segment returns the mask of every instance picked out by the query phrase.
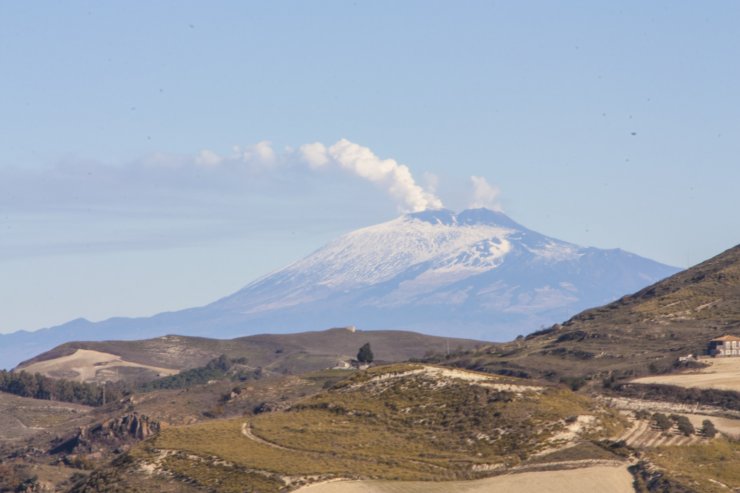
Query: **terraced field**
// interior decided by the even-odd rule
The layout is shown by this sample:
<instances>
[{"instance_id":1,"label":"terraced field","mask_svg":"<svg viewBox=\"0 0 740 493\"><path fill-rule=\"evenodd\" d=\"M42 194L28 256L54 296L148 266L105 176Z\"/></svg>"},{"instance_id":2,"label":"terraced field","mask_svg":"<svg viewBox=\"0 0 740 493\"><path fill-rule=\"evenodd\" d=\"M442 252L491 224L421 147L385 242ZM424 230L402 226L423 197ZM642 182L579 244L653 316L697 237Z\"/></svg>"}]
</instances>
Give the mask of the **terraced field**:
<instances>
[{"instance_id":1,"label":"terraced field","mask_svg":"<svg viewBox=\"0 0 740 493\"><path fill-rule=\"evenodd\" d=\"M654 448L664 446L684 446L707 442L707 440L699 436L695 435L686 436L674 430L667 432L659 431L649 420L636 420L631 428L625 431L618 439L624 441L630 446L636 448Z\"/></svg>"}]
</instances>

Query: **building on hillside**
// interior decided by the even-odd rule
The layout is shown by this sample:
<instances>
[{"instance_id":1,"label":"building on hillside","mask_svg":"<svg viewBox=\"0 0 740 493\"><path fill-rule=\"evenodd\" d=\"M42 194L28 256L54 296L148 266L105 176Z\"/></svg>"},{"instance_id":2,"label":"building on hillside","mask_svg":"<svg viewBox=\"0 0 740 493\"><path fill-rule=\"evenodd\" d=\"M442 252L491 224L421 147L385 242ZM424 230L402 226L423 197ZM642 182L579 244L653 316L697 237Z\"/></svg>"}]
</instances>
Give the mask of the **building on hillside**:
<instances>
[{"instance_id":1,"label":"building on hillside","mask_svg":"<svg viewBox=\"0 0 740 493\"><path fill-rule=\"evenodd\" d=\"M729 335L725 335L712 339L709 343L708 350L708 354L715 357L740 356L740 337Z\"/></svg>"}]
</instances>

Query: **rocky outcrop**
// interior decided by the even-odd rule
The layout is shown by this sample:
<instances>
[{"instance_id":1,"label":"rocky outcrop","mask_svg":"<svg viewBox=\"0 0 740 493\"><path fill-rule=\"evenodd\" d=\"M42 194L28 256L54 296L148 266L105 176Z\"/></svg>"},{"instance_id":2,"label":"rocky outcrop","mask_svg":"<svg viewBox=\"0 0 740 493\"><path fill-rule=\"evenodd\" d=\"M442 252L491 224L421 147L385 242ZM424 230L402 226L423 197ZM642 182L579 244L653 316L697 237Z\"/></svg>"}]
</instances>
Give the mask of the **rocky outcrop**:
<instances>
[{"instance_id":1,"label":"rocky outcrop","mask_svg":"<svg viewBox=\"0 0 740 493\"><path fill-rule=\"evenodd\" d=\"M65 439L59 439L48 452L51 454L91 453L115 449L133 442L143 440L159 432L161 426L159 422L134 412L117 417L91 426L79 428L75 434Z\"/></svg>"}]
</instances>

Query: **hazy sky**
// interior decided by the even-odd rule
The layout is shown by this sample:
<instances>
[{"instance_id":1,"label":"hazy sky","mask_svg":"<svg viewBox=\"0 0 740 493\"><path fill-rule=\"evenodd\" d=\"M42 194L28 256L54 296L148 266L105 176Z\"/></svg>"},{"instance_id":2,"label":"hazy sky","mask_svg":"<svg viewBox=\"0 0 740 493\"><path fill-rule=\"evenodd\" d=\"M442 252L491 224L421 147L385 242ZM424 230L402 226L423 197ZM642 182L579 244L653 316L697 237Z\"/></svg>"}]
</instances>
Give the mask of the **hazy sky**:
<instances>
[{"instance_id":1,"label":"hazy sky","mask_svg":"<svg viewBox=\"0 0 740 493\"><path fill-rule=\"evenodd\" d=\"M441 205L458 210L473 204L500 207L514 219L539 232L584 245L625 249L673 265L687 267L740 242L740 2L540 2L324 1L283 2L0 2L0 331L41 328L82 316L94 320L121 315L143 315L206 303L307 254L338 234L395 217L401 211Z\"/></svg>"}]
</instances>

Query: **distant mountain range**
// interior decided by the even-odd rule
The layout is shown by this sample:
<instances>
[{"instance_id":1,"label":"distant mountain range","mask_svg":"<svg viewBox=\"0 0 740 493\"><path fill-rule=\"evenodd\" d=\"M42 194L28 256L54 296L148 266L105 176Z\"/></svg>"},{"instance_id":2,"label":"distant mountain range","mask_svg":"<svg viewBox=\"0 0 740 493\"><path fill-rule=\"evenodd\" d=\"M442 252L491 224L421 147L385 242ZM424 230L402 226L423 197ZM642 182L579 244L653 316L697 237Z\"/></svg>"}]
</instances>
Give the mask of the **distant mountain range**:
<instances>
[{"instance_id":1,"label":"distant mountain range","mask_svg":"<svg viewBox=\"0 0 740 493\"><path fill-rule=\"evenodd\" d=\"M294 264L251 283L239 291L206 306L161 314L146 318L114 318L97 323L80 319L55 327L34 332L21 331L0 336L0 367L9 367L64 342L78 340L139 339L171 334L227 338L265 332L293 332L354 324L363 329L405 329L440 335L501 341L565 319L589 307L601 305L674 274L680 270L618 249L611 250L583 247L535 233L499 212L474 208L457 213L447 210L432 210L404 215L394 220L348 233Z\"/></svg>"}]
</instances>

